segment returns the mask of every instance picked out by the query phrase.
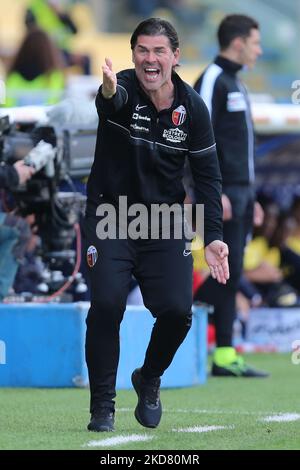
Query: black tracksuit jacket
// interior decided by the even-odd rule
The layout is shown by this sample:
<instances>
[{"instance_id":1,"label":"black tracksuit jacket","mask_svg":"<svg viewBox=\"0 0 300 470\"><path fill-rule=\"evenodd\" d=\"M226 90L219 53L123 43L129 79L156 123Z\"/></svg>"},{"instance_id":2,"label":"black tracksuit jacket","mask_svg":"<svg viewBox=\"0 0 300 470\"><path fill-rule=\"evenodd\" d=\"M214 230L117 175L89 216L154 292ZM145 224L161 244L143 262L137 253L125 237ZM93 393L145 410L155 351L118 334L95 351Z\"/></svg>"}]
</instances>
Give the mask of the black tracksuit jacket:
<instances>
[{"instance_id":1,"label":"black tracksuit jacket","mask_svg":"<svg viewBox=\"0 0 300 470\"><path fill-rule=\"evenodd\" d=\"M254 183L254 139L253 126L247 90L243 84L238 78L237 73L243 66L220 56L218 56L213 63L209 65L200 77L195 84L194 88L200 95L210 111L216 142L219 161L222 175L223 185L250 184Z\"/></svg>"},{"instance_id":2,"label":"black tracksuit jacket","mask_svg":"<svg viewBox=\"0 0 300 470\"><path fill-rule=\"evenodd\" d=\"M213 132L207 108L198 94L174 72L172 78L175 89L175 98L171 108L158 112L149 98L140 86L133 68L117 74L118 84L116 94L110 99L106 99L102 96L100 87L96 100L99 122L95 157L87 187L87 214L95 214L95 208L103 201L117 205L119 196L128 196L128 204L141 203L146 205L166 203L170 205L174 203L183 203L185 196L182 180L184 169L185 158L188 157L195 184L196 201L205 205L205 245L216 239L222 240L221 178Z\"/></svg>"}]
</instances>

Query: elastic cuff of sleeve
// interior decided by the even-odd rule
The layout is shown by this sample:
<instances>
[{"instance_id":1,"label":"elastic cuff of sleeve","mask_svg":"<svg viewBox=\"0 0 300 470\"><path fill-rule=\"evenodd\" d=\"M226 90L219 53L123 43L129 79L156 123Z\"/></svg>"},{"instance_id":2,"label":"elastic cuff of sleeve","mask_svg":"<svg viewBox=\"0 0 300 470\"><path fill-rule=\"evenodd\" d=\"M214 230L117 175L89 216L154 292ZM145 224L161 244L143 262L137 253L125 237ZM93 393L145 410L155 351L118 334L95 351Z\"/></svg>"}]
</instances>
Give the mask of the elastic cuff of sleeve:
<instances>
[{"instance_id":1,"label":"elastic cuff of sleeve","mask_svg":"<svg viewBox=\"0 0 300 470\"><path fill-rule=\"evenodd\" d=\"M204 240L204 247L208 246L210 243L216 240L220 241L224 241L223 240L222 234L221 236L220 233L210 233L209 235L205 235Z\"/></svg>"}]
</instances>

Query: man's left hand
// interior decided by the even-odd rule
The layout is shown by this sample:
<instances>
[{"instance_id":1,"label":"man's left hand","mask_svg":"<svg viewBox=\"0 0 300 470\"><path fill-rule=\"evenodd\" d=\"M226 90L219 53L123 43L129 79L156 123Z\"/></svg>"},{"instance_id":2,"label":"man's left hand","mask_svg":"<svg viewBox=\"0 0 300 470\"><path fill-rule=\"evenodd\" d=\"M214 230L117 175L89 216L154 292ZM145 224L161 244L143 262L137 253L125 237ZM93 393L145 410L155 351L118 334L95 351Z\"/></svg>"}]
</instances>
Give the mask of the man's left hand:
<instances>
[{"instance_id":1,"label":"man's left hand","mask_svg":"<svg viewBox=\"0 0 300 470\"><path fill-rule=\"evenodd\" d=\"M219 240L215 240L205 247L205 258L210 270L211 276L215 279L220 283L225 284L229 278L228 253L228 248L227 244Z\"/></svg>"}]
</instances>

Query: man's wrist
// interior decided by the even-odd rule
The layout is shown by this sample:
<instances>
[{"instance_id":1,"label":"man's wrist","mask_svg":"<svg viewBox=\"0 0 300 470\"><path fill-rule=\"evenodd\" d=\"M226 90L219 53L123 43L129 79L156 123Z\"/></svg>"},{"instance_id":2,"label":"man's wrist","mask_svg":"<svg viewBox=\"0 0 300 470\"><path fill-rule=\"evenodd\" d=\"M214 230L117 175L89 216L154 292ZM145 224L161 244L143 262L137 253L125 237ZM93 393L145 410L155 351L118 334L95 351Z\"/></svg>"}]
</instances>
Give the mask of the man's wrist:
<instances>
[{"instance_id":1,"label":"man's wrist","mask_svg":"<svg viewBox=\"0 0 300 470\"><path fill-rule=\"evenodd\" d=\"M111 93L106 93L102 90L104 89L102 89L101 93L104 99L108 99L106 100L113 98L113 97L116 93L117 92Z\"/></svg>"}]
</instances>

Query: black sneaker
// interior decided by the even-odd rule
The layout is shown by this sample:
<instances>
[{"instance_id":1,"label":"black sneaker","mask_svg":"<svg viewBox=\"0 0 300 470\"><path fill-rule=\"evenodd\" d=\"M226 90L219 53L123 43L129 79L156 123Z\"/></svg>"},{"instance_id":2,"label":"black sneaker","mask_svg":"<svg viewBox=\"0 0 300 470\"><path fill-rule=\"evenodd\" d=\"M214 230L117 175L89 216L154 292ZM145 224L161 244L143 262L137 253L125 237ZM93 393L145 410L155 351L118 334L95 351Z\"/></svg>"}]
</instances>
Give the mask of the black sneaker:
<instances>
[{"instance_id":1,"label":"black sneaker","mask_svg":"<svg viewBox=\"0 0 300 470\"><path fill-rule=\"evenodd\" d=\"M135 410L135 416L138 422L144 427L153 428L157 427L160 421L162 413L162 408L160 398L160 378L144 379L141 374L140 369L135 369L131 378L133 386L138 396L138 403Z\"/></svg>"},{"instance_id":2,"label":"black sneaker","mask_svg":"<svg viewBox=\"0 0 300 470\"><path fill-rule=\"evenodd\" d=\"M88 431L101 432L110 432L114 431L114 411L108 408L101 408L92 413L91 420L87 427Z\"/></svg>"},{"instance_id":3,"label":"black sneaker","mask_svg":"<svg viewBox=\"0 0 300 470\"><path fill-rule=\"evenodd\" d=\"M266 372L255 369L247 365L244 361L242 357L238 356L237 355L237 359L233 362L225 366L220 366L213 362L212 367L211 375L217 377L235 377L256 378L264 378L269 376L270 374Z\"/></svg>"}]
</instances>

